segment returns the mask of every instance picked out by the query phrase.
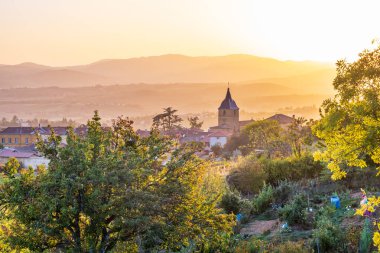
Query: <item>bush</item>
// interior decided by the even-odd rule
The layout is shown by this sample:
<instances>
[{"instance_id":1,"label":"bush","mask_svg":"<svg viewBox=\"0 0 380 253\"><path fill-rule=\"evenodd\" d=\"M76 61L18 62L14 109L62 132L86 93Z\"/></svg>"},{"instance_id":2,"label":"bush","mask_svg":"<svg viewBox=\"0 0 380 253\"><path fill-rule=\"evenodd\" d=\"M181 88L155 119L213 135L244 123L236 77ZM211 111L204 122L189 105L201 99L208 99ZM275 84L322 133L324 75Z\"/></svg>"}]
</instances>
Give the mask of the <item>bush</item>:
<instances>
[{"instance_id":1,"label":"bush","mask_svg":"<svg viewBox=\"0 0 380 253\"><path fill-rule=\"evenodd\" d=\"M336 225L328 216L322 215L317 221L316 228L313 233L314 242L316 250L316 252L345 252L344 241L344 236L339 226Z\"/></svg>"},{"instance_id":2,"label":"bush","mask_svg":"<svg viewBox=\"0 0 380 253\"><path fill-rule=\"evenodd\" d=\"M360 241L359 252L362 253L366 253L370 252L372 244L372 228L370 220L367 218L365 221L362 232L361 231L360 237Z\"/></svg>"},{"instance_id":3,"label":"bush","mask_svg":"<svg viewBox=\"0 0 380 253\"><path fill-rule=\"evenodd\" d=\"M279 209L279 214L280 218L282 221L286 221L289 225L306 225L308 224L307 219L307 215L306 211L307 205L307 201L305 195L301 194L297 194L291 202L287 204L282 208Z\"/></svg>"},{"instance_id":4,"label":"bush","mask_svg":"<svg viewBox=\"0 0 380 253\"><path fill-rule=\"evenodd\" d=\"M273 202L274 198L274 190L272 186L270 185L264 185L264 186L260 192L253 200L253 208L254 212L258 214L262 213L269 207L270 207Z\"/></svg>"},{"instance_id":5,"label":"bush","mask_svg":"<svg viewBox=\"0 0 380 253\"><path fill-rule=\"evenodd\" d=\"M248 241L244 241L240 242L238 246L235 248L234 253L258 253L265 252L266 249L268 245L265 241L257 239L258 238L252 238Z\"/></svg>"},{"instance_id":6,"label":"bush","mask_svg":"<svg viewBox=\"0 0 380 253\"><path fill-rule=\"evenodd\" d=\"M239 195L239 193L228 191L227 193L223 195L221 201L219 205L222 208L228 213L232 213L236 215L236 214L241 213L243 217L242 218L241 223L245 223L250 220L249 219L251 215L252 211L252 206L251 202L245 199L242 199Z\"/></svg>"},{"instance_id":7,"label":"bush","mask_svg":"<svg viewBox=\"0 0 380 253\"><path fill-rule=\"evenodd\" d=\"M299 158L293 157L285 159L266 159L262 160L263 168L266 174L267 178L267 183L274 185L276 185L282 180L298 181L302 179L306 179L318 177L321 172L323 168L322 164L319 162L315 162L311 155L306 155Z\"/></svg>"},{"instance_id":8,"label":"bush","mask_svg":"<svg viewBox=\"0 0 380 253\"><path fill-rule=\"evenodd\" d=\"M255 156L251 155L243 158L238 161L233 169L231 173L227 178L229 184L243 194L248 195L257 194L263 185L266 179L265 173L262 165Z\"/></svg>"},{"instance_id":9,"label":"bush","mask_svg":"<svg viewBox=\"0 0 380 253\"><path fill-rule=\"evenodd\" d=\"M274 201L276 204L281 206L289 201L297 191L297 190L299 187L297 183L286 180L283 181L282 180L274 190Z\"/></svg>"},{"instance_id":10,"label":"bush","mask_svg":"<svg viewBox=\"0 0 380 253\"><path fill-rule=\"evenodd\" d=\"M311 252L311 250L304 246L303 242L302 241L296 242L288 241L286 242L281 244L274 247L271 251L271 252L280 253L306 253Z\"/></svg>"},{"instance_id":11,"label":"bush","mask_svg":"<svg viewBox=\"0 0 380 253\"><path fill-rule=\"evenodd\" d=\"M241 200L240 196L234 192L228 191L227 193L223 195L220 203L220 207L222 208L228 213L238 214L240 210Z\"/></svg>"}]
</instances>

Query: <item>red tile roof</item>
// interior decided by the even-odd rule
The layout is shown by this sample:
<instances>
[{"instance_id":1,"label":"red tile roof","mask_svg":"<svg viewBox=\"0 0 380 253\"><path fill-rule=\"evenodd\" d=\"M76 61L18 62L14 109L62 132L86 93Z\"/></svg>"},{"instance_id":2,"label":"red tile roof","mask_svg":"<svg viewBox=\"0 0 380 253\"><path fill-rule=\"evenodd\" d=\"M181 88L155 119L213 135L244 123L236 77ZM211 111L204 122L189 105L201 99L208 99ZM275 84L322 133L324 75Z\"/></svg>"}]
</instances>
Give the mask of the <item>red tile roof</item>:
<instances>
[{"instance_id":1,"label":"red tile roof","mask_svg":"<svg viewBox=\"0 0 380 253\"><path fill-rule=\"evenodd\" d=\"M19 158L29 158L36 155L32 152L19 152L14 150L6 149L1 151L0 152L0 157L4 157L8 158L12 157Z\"/></svg>"}]
</instances>

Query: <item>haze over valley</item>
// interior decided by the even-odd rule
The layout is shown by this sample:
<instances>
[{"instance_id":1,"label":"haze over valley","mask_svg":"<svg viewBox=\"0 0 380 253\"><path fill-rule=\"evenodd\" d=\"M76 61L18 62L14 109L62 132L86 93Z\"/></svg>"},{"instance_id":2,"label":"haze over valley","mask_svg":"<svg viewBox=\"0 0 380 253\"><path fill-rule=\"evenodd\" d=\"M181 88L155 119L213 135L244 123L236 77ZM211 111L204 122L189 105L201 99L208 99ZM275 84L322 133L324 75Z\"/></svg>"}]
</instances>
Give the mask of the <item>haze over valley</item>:
<instances>
[{"instance_id":1,"label":"haze over valley","mask_svg":"<svg viewBox=\"0 0 380 253\"><path fill-rule=\"evenodd\" d=\"M205 126L209 126L208 121L213 118L219 104L225 93L228 82L242 112L242 117L247 119L264 117L275 112L301 115L307 117L318 117L318 108L322 101L333 93L331 84L335 73L334 64L313 62L282 61L249 55L234 55L207 57L192 57L180 55L164 55L160 56L98 61L87 65L59 67L44 66L33 63L24 63L16 65L0 65L0 109L6 118L18 115L21 119L40 118L58 119L64 117L72 118L80 122L85 121L96 108L106 120L121 115L146 119L137 122L142 127L149 127L151 115L157 114L163 107L171 106L179 110L179 114L197 114L206 119Z\"/></svg>"}]
</instances>

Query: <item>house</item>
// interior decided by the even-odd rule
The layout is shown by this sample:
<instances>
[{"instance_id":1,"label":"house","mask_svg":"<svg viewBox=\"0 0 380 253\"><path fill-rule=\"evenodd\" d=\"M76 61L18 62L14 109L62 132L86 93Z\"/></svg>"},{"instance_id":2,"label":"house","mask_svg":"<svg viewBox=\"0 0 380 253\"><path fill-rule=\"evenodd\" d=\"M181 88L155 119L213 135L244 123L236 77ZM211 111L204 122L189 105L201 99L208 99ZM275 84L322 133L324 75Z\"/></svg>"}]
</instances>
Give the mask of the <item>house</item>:
<instances>
[{"instance_id":1,"label":"house","mask_svg":"<svg viewBox=\"0 0 380 253\"><path fill-rule=\"evenodd\" d=\"M37 139L35 133L35 128L29 127L7 127L0 132L0 143L4 146L14 147L17 146L26 146L36 142Z\"/></svg>"},{"instance_id":2,"label":"house","mask_svg":"<svg viewBox=\"0 0 380 253\"><path fill-rule=\"evenodd\" d=\"M38 165L45 165L47 168L50 161L50 160L44 157L39 155L35 152L25 152L19 151L15 149L4 149L0 151L0 164L5 164L9 159L13 157L17 159L24 168L33 167L31 168L36 169Z\"/></svg>"},{"instance_id":3,"label":"house","mask_svg":"<svg viewBox=\"0 0 380 253\"><path fill-rule=\"evenodd\" d=\"M7 127L0 132L0 142L3 146L12 147L17 147L28 146L35 143L37 140L36 133L38 132L42 137L45 141L51 133L51 128L47 127L35 127L37 128L29 127ZM67 134L67 127L53 127L54 132L62 137L62 142L65 143Z\"/></svg>"},{"instance_id":4,"label":"house","mask_svg":"<svg viewBox=\"0 0 380 253\"><path fill-rule=\"evenodd\" d=\"M266 119L267 120L272 120L277 121L280 125L280 126L284 127L288 127L289 125L293 123L294 119L295 116L291 117L288 116L283 114L276 114Z\"/></svg>"},{"instance_id":5,"label":"house","mask_svg":"<svg viewBox=\"0 0 380 253\"><path fill-rule=\"evenodd\" d=\"M212 146L216 146L218 145L222 147L224 147L228 140L228 139L232 134L231 132L221 131L217 132L212 132L208 135L209 139L209 143L210 149Z\"/></svg>"}]
</instances>

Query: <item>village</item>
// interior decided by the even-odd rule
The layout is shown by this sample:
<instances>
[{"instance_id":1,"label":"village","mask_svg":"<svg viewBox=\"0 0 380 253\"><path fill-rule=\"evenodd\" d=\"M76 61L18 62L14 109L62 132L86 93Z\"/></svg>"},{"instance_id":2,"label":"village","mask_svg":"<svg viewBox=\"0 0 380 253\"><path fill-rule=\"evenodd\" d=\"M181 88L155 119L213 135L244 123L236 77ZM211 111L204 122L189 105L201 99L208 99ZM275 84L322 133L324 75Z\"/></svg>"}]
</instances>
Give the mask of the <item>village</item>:
<instances>
[{"instance_id":1,"label":"village","mask_svg":"<svg viewBox=\"0 0 380 253\"><path fill-rule=\"evenodd\" d=\"M227 143L230 137L237 134L246 126L255 121L253 120L239 120L239 109L231 94L230 88L228 88L225 97L222 101L218 109L218 120L217 125L209 128L207 132L201 129L201 124L197 127L193 127L187 128L178 126L171 129L162 131L163 135L168 134L173 135L179 144L194 142L202 144L202 149L197 153L200 157L207 158L213 155L212 149L223 148ZM7 127L0 131L0 143L3 147L0 151L0 167L4 165L10 158L14 157L26 168L30 166L35 169L40 165L48 166L49 160L41 155L36 148L35 144L38 133L44 141L51 135L51 131L62 138L62 146L66 145L68 127L55 126L53 127L40 125L37 127L24 126L16 127ZM277 122L285 129L293 122L294 118L283 114L276 114L264 120L273 120ZM85 135L87 131L87 125L81 125L73 129L75 134L80 135ZM136 133L141 137L149 136L151 130L145 130L137 129ZM104 127L105 132L110 128ZM200 122L194 122L199 124Z\"/></svg>"}]
</instances>

